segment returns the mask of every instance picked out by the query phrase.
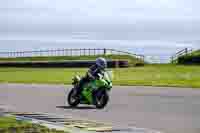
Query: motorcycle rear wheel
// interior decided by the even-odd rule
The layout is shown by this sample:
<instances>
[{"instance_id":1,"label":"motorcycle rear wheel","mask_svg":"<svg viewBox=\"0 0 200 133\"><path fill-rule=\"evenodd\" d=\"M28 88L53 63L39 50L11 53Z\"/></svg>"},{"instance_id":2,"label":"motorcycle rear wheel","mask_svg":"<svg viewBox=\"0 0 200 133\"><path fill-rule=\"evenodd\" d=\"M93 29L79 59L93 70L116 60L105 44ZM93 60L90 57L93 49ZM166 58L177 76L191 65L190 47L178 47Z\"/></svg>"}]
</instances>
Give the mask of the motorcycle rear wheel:
<instances>
[{"instance_id":1,"label":"motorcycle rear wheel","mask_svg":"<svg viewBox=\"0 0 200 133\"><path fill-rule=\"evenodd\" d=\"M68 95L67 101L68 99L68 103L71 107L75 107L80 103L80 99L77 94L77 90L73 88L72 88Z\"/></svg>"}]
</instances>

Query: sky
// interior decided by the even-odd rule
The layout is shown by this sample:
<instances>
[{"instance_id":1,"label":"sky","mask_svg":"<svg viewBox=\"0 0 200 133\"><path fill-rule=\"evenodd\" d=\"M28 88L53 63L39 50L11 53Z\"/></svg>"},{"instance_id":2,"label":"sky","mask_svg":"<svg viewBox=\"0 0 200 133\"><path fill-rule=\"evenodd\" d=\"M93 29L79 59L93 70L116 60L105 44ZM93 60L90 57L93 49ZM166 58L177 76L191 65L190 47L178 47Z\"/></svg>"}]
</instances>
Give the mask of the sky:
<instances>
[{"instance_id":1,"label":"sky","mask_svg":"<svg viewBox=\"0 0 200 133\"><path fill-rule=\"evenodd\" d=\"M41 49L83 47L106 47L126 50L132 52L149 56L169 56L177 51L186 47L194 48L195 49L200 48L199 44L200 28L200 19L199 10L200 1L196 0L55 0L0 0L0 51L34 50Z\"/></svg>"}]
</instances>

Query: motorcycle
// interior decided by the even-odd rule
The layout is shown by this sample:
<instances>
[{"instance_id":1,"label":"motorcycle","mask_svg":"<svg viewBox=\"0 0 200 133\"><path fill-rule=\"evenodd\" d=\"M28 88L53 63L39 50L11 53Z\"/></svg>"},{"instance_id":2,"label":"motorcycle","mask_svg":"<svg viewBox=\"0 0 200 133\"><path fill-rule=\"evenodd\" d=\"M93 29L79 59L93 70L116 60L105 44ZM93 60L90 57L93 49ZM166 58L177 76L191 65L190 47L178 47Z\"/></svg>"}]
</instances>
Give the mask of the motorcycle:
<instances>
[{"instance_id":1,"label":"motorcycle","mask_svg":"<svg viewBox=\"0 0 200 133\"><path fill-rule=\"evenodd\" d=\"M112 71L106 71L103 75L99 74L98 76L100 77L97 81L97 79L91 81L83 86L83 88L81 94L78 95L77 93L77 89L76 89L81 79L82 78L78 75L74 76L72 84L74 86L69 93L67 99L68 103L71 107L75 107L81 104L95 105L97 109L101 109L105 107L107 104L109 100L109 92L111 91L112 85Z\"/></svg>"}]
</instances>

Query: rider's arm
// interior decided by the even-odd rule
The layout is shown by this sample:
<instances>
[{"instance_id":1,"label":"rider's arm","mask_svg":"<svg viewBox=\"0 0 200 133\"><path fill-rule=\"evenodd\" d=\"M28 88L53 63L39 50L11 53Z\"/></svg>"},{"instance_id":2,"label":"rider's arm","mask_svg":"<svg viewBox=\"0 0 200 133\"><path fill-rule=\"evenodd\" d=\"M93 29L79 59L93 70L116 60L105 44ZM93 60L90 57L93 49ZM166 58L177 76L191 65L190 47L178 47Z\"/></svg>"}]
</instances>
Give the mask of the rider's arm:
<instances>
[{"instance_id":1,"label":"rider's arm","mask_svg":"<svg viewBox=\"0 0 200 133\"><path fill-rule=\"evenodd\" d=\"M94 65L90 67L86 74L87 77L91 79L92 79L96 78L92 75L94 75L95 65Z\"/></svg>"},{"instance_id":2,"label":"rider's arm","mask_svg":"<svg viewBox=\"0 0 200 133\"><path fill-rule=\"evenodd\" d=\"M90 67L87 73L88 76L93 79L99 79L99 74L102 74L101 70L95 65L91 66L93 67Z\"/></svg>"}]
</instances>

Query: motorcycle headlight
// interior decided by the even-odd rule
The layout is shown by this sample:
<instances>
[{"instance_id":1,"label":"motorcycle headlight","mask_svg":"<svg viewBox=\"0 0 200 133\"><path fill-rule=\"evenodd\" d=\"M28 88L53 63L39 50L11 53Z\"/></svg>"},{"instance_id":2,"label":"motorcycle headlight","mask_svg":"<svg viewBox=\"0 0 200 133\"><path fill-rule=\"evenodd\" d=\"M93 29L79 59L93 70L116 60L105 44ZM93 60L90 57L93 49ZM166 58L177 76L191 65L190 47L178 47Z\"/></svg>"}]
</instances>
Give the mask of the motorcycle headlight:
<instances>
[{"instance_id":1,"label":"motorcycle headlight","mask_svg":"<svg viewBox=\"0 0 200 133\"><path fill-rule=\"evenodd\" d=\"M77 75L73 77L72 82L73 80L72 84L75 84L79 82L80 81L80 77Z\"/></svg>"}]
</instances>

